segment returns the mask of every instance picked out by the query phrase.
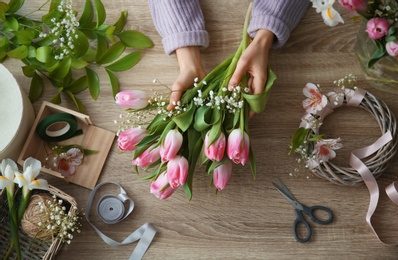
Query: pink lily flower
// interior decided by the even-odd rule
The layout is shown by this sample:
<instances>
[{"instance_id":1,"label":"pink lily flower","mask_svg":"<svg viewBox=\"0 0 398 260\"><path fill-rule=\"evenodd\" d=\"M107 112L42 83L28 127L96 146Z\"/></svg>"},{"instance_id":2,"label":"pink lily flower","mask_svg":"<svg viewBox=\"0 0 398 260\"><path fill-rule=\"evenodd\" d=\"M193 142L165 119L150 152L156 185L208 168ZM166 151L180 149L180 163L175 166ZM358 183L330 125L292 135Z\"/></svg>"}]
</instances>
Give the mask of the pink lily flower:
<instances>
[{"instance_id":1,"label":"pink lily flower","mask_svg":"<svg viewBox=\"0 0 398 260\"><path fill-rule=\"evenodd\" d=\"M174 193L175 189L174 189L170 186L165 172L164 172L160 174L156 180L152 182L150 188L150 192L153 194L159 199L163 200L168 198L169 197Z\"/></svg>"},{"instance_id":2,"label":"pink lily flower","mask_svg":"<svg viewBox=\"0 0 398 260\"><path fill-rule=\"evenodd\" d=\"M229 160L223 164L215 168L213 174L213 183L214 185L219 191L224 189L228 183L229 180L232 173L232 162Z\"/></svg>"},{"instance_id":3,"label":"pink lily flower","mask_svg":"<svg viewBox=\"0 0 398 260\"><path fill-rule=\"evenodd\" d=\"M81 165L83 157L83 153L81 149L75 148L70 148L66 153L62 153L57 157L56 162L56 171L67 177L73 174L76 170L76 166L77 166Z\"/></svg>"},{"instance_id":4,"label":"pink lily flower","mask_svg":"<svg viewBox=\"0 0 398 260\"><path fill-rule=\"evenodd\" d=\"M150 98L148 94L144 91L140 90L126 90L124 91L118 92L115 97L116 101L114 102L119 105L126 108L137 109L141 109L145 108L149 103L148 102Z\"/></svg>"},{"instance_id":5,"label":"pink lily flower","mask_svg":"<svg viewBox=\"0 0 398 260\"><path fill-rule=\"evenodd\" d=\"M250 142L249 137L246 132L242 133L240 129L234 129L230 134L228 138L227 145L227 154L229 158L230 159L236 164L242 163L240 164L245 165L248 159L249 153L249 146Z\"/></svg>"},{"instance_id":6,"label":"pink lily flower","mask_svg":"<svg viewBox=\"0 0 398 260\"><path fill-rule=\"evenodd\" d=\"M160 152L159 154L160 146L154 147L156 145L151 145L149 148L142 152L139 156L132 160L132 164L134 165L142 168L147 167L154 163L160 159Z\"/></svg>"},{"instance_id":7,"label":"pink lily flower","mask_svg":"<svg viewBox=\"0 0 398 260\"><path fill-rule=\"evenodd\" d=\"M337 139L322 139L318 140L314 148L314 152L316 153L316 157L319 162L324 161L322 162L326 162L331 159L335 158L336 154L335 150L339 149L343 146L341 145L343 144L339 143L341 139L339 138Z\"/></svg>"},{"instance_id":8,"label":"pink lily flower","mask_svg":"<svg viewBox=\"0 0 398 260\"><path fill-rule=\"evenodd\" d=\"M389 30L390 25L388 21L386 19L382 18L371 18L367 23L367 27L366 31L368 34L369 38L376 40L381 38L387 34Z\"/></svg>"},{"instance_id":9,"label":"pink lily flower","mask_svg":"<svg viewBox=\"0 0 398 260\"><path fill-rule=\"evenodd\" d=\"M177 155L167 163L167 178L171 188L175 189L179 186L184 184L187 178L188 174L188 169L189 167L187 159L183 156Z\"/></svg>"},{"instance_id":10,"label":"pink lily flower","mask_svg":"<svg viewBox=\"0 0 398 260\"><path fill-rule=\"evenodd\" d=\"M135 127L137 128L132 128L121 132L118 138L118 147L120 151L132 151L136 149L136 144L137 144L145 137L146 133L145 129L139 128L141 127Z\"/></svg>"},{"instance_id":11,"label":"pink lily flower","mask_svg":"<svg viewBox=\"0 0 398 260\"><path fill-rule=\"evenodd\" d=\"M171 129L167 134L160 147L160 154L162 162L166 162L175 157L177 154L182 145L183 140L183 136L182 135L178 130L174 129Z\"/></svg>"},{"instance_id":12,"label":"pink lily flower","mask_svg":"<svg viewBox=\"0 0 398 260\"><path fill-rule=\"evenodd\" d=\"M326 96L321 94L317 86L311 83L307 83L305 87L303 89L303 94L308 98L303 101L303 106L307 113L312 113L314 114L318 111L320 111L327 105L328 101Z\"/></svg>"},{"instance_id":13,"label":"pink lily flower","mask_svg":"<svg viewBox=\"0 0 398 260\"><path fill-rule=\"evenodd\" d=\"M207 158L213 161L221 161L224 155L226 144L226 139L224 133L221 132L221 133L217 140L216 140L211 144L209 144L210 132L211 131L208 131L205 137L204 146L204 153Z\"/></svg>"}]
</instances>

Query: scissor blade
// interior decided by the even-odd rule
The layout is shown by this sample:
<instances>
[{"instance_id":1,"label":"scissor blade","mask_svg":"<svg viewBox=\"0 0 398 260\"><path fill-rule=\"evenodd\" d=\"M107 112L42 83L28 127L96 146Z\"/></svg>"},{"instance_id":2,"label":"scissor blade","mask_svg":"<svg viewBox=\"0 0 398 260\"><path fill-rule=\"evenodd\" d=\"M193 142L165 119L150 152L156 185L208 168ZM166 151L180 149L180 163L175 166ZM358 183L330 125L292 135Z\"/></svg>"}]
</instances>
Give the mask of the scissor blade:
<instances>
[{"instance_id":1,"label":"scissor blade","mask_svg":"<svg viewBox=\"0 0 398 260\"><path fill-rule=\"evenodd\" d=\"M288 195L292 200L296 200L292 193L290 191L284 183L278 178L277 180L278 180L280 186L286 195Z\"/></svg>"},{"instance_id":2,"label":"scissor blade","mask_svg":"<svg viewBox=\"0 0 398 260\"><path fill-rule=\"evenodd\" d=\"M273 182L272 182L273 184L276 188L284 197L287 201L295 207L296 207L297 202L293 199L295 198L291 198L289 194L286 194L285 190Z\"/></svg>"}]
</instances>

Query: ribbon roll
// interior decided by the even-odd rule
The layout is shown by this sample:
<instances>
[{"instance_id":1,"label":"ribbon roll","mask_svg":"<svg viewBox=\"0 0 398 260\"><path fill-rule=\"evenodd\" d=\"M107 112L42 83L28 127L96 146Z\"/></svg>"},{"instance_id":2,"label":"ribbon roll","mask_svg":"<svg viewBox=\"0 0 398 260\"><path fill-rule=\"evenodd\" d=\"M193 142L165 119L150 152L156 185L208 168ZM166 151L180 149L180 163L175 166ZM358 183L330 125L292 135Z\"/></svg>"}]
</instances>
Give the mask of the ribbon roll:
<instances>
[{"instance_id":1,"label":"ribbon roll","mask_svg":"<svg viewBox=\"0 0 398 260\"><path fill-rule=\"evenodd\" d=\"M149 247L156 233L156 229L149 224L146 223L136 230L121 242L117 242L104 234L93 224L89 221L91 207L95 194L100 187L106 184L112 184L118 186L120 189L118 196L110 195L106 195L99 200L97 207L97 213L106 224L115 224L120 222L132 213L134 206L134 201L130 199L124 189L118 184L114 182L104 182L97 185L90 194L88 200L86 207L86 214L85 216L87 221L94 229L104 242L112 246L118 246L132 243L138 240L140 240L128 260L140 260L142 258ZM126 212L126 205L128 202L128 208Z\"/></svg>"},{"instance_id":2,"label":"ribbon roll","mask_svg":"<svg viewBox=\"0 0 398 260\"><path fill-rule=\"evenodd\" d=\"M36 132L41 139L48 142L56 142L63 141L83 133L82 130L77 130L78 126L77 120L73 115L66 113L56 113L58 114L53 114L46 117L41 121L37 124ZM52 128L57 128L56 130L52 130Z\"/></svg>"}]
</instances>

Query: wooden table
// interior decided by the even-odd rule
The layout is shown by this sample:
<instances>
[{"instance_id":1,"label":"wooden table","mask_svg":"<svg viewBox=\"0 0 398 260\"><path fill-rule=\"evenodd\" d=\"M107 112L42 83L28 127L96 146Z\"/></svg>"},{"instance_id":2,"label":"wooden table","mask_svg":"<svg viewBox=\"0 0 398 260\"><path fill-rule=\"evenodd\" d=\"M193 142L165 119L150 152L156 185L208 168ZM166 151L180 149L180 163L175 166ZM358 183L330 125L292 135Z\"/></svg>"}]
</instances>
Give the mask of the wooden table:
<instances>
[{"instance_id":1,"label":"wooden table","mask_svg":"<svg viewBox=\"0 0 398 260\"><path fill-rule=\"evenodd\" d=\"M94 222L102 231L119 242L147 221L159 230L144 259L397 259L398 248L385 246L378 240L365 221L369 200L369 192L365 186L352 187L338 186L320 178L293 177L289 175L296 166L295 156L288 156L290 137L298 127L303 111L301 103L304 98L302 88L309 82L318 83L326 89L333 87L333 81L351 73L358 75L358 85L385 101L393 112L398 113L397 96L375 89L366 82L355 62L354 53L358 24L353 22L349 14L338 7L346 23L333 28L324 25L321 16L310 6L303 19L294 31L285 47L271 52L270 63L278 78L275 83L265 112L254 117L250 122L251 136L258 169L257 178L253 180L249 166L242 167L236 166L227 188L216 195L214 188L209 186L209 178L201 167L195 172L192 201L188 202L182 188L166 201L160 201L149 193L149 182L143 181L132 171L131 154L118 152L116 140L112 147L98 182L111 181L120 182L135 202L135 212L124 221L116 225L107 225L100 222ZM105 1L109 24L115 21L122 10L129 10L128 28L137 29L149 36L156 46L145 51L142 60L132 70L118 74L122 90L129 89L163 89L151 81L156 78L169 87L179 72L175 55L168 56L164 54L161 40L152 22L147 0L120 0L116 1ZM217 1L203 0L201 2L211 40L209 48L203 52L205 68L209 71L235 51L240 40L241 30L248 1L229 0ZM380 136L377 123L368 113L359 109L342 108L329 117L322 130L331 137L341 137L345 146L339 153L335 163L348 164L348 156L353 149L369 145ZM292 225L295 217L292 208L270 183L277 178L282 179L299 200L308 205L320 204L330 207L335 215L333 223L325 226L313 224L313 236L310 242L303 244L296 242L292 234ZM114 247L106 245L84 219L81 233L76 235L71 244L63 246L56 259L128 259L136 244ZM398 163L394 159L391 166L377 181L382 191L379 206L373 219L374 225L383 240L389 243L398 243L398 207L388 200L383 190L388 184L397 179ZM80 97L86 106L86 111L95 125L115 132L118 128L113 122L123 110L114 103L107 78L103 70L98 69L101 81L101 93L97 101L93 101L86 91ZM50 183L74 197L83 211L91 190L46 175ZM29 80L23 76L19 62L9 60L4 63L14 74L21 85L28 91ZM52 86L46 86L44 95L34 106L36 114L42 102L56 93ZM33 0L25 3L25 10L36 8L42 0ZM72 103L65 98L62 105L68 108L75 109ZM74 5L81 5L84 1L75 1Z\"/></svg>"}]
</instances>

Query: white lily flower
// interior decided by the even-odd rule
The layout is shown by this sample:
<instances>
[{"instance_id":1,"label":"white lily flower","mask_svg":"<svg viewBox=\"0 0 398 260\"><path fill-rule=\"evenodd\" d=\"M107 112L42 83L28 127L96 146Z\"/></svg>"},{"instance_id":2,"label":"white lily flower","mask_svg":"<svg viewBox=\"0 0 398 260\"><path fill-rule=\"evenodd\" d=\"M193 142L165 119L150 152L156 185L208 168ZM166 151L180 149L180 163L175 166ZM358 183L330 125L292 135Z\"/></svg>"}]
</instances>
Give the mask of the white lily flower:
<instances>
[{"instance_id":1,"label":"white lily flower","mask_svg":"<svg viewBox=\"0 0 398 260\"><path fill-rule=\"evenodd\" d=\"M325 10L322 11L322 16L326 25L333 27L340 23L344 23L344 21L341 16L333 7L330 7Z\"/></svg>"},{"instance_id":2,"label":"white lily flower","mask_svg":"<svg viewBox=\"0 0 398 260\"><path fill-rule=\"evenodd\" d=\"M8 159L3 159L0 166L0 170L2 174L0 177L0 189L2 189L6 188L10 194L13 194L14 188L14 181L15 177L18 172L18 168L15 162L10 159L6 158Z\"/></svg>"}]
</instances>

